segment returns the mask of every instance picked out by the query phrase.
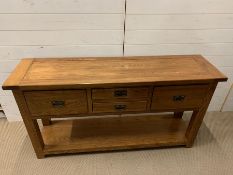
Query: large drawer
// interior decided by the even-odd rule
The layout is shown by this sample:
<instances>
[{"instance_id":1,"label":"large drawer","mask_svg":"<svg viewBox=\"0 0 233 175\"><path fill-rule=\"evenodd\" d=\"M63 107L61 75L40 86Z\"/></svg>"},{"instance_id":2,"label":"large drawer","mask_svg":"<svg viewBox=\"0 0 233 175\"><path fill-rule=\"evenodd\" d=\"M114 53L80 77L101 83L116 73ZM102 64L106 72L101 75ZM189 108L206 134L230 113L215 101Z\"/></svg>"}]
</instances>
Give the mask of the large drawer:
<instances>
[{"instance_id":1,"label":"large drawer","mask_svg":"<svg viewBox=\"0 0 233 175\"><path fill-rule=\"evenodd\" d=\"M87 108L87 102L86 91L84 90L66 90L62 91L35 91L25 92L24 95L30 112L32 116L51 115L57 115L76 114L80 114L87 113L88 109Z\"/></svg>"},{"instance_id":2,"label":"large drawer","mask_svg":"<svg viewBox=\"0 0 233 175\"><path fill-rule=\"evenodd\" d=\"M206 95L208 90L208 85L193 85L189 86L175 86L159 87L155 87L153 93L151 109L154 110L176 109L185 108L197 108L201 106Z\"/></svg>"},{"instance_id":3,"label":"large drawer","mask_svg":"<svg viewBox=\"0 0 233 175\"><path fill-rule=\"evenodd\" d=\"M93 112L96 113L102 113L100 112L106 113L110 112L111 113L118 113L129 112L133 112L138 111L145 112L147 108L147 101L130 101L118 102L114 101L112 102L94 102L93 105Z\"/></svg>"},{"instance_id":4,"label":"large drawer","mask_svg":"<svg viewBox=\"0 0 233 175\"><path fill-rule=\"evenodd\" d=\"M106 88L100 89L102 88L97 89L93 89L92 92L92 99L111 99L128 98L136 99L141 98L147 98L149 95L149 88L147 87L133 87L129 88Z\"/></svg>"}]
</instances>

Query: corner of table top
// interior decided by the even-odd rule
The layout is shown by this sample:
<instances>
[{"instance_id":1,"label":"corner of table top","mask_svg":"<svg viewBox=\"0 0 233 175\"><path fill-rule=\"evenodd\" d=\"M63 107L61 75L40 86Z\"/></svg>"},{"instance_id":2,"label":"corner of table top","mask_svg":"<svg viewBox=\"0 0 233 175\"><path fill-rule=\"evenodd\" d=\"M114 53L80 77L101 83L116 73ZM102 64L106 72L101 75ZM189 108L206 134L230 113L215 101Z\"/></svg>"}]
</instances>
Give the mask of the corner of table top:
<instances>
[{"instance_id":1,"label":"corner of table top","mask_svg":"<svg viewBox=\"0 0 233 175\"><path fill-rule=\"evenodd\" d=\"M213 78L219 82L223 82L228 80L228 77L226 76L220 71L211 63L203 56L199 54L200 55L193 55L196 60L200 63L204 65L209 71L212 74Z\"/></svg>"},{"instance_id":2,"label":"corner of table top","mask_svg":"<svg viewBox=\"0 0 233 175\"><path fill-rule=\"evenodd\" d=\"M18 89L21 81L29 69L34 60L33 58L24 58L22 59L21 60L19 64L18 64L14 70L5 81L2 86L2 89L5 90L11 90Z\"/></svg>"}]
</instances>

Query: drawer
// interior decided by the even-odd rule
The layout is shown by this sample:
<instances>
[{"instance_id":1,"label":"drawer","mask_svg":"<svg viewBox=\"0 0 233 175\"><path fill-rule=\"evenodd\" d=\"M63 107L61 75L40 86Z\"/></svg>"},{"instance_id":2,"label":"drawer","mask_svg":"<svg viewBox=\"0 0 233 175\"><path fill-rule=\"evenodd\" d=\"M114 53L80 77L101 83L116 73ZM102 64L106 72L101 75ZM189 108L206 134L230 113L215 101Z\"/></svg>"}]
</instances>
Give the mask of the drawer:
<instances>
[{"instance_id":1,"label":"drawer","mask_svg":"<svg viewBox=\"0 0 233 175\"><path fill-rule=\"evenodd\" d=\"M30 112L33 116L50 115L59 115L72 114L76 114L87 113L88 111L87 106L87 102L86 91L84 90L66 90L62 91L35 91L25 92L24 95Z\"/></svg>"},{"instance_id":2,"label":"drawer","mask_svg":"<svg viewBox=\"0 0 233 175\"><path fill-rule=\"evenodd\" d=\"M111 112L112 113L121 112L119 113L126 112L142 111L146 111L147 107L147 101L134 101L130 102L94 102L93 105L93 112L96 113L107 112L105 113Z\"/></svg>"},{"instance_id":3,"label":"drawer","mask_svg":"<svg viewBox=\"0 0 233 175\"><path fill-rule=\"evenodd\" d=\"M153 110L174 109L185 108L197 108L201 106L206 95L208 90L208 85L194 85L192 86L177 86L159 87L155 87L153 93L152 103L151 108Z\"/></svg>"},{"instance_id":4,"label":"drawer","mask_svg":"<svg viewBox=\"0 0 233 175\"><path fill-rule=\"evenodd\" d=\"M149 88L147 87L133 87L131 88L113 88L93 89L92 92L92 99L111 99L128 98L147 98L149 94Z\"/></svg>"}]
</instances>

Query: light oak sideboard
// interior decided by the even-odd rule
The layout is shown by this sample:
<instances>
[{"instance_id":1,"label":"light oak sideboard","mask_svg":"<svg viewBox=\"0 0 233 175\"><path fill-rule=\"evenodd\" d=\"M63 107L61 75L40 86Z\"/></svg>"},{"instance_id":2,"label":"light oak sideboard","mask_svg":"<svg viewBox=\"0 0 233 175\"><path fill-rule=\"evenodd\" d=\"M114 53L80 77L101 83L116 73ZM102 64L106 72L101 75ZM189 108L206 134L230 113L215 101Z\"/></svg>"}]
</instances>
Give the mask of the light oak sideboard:
<instances>
[{"instance_id":1,"label":"light oak sideboard","mask_svg":"<svg viewBox=\"0 0 233 175\"><path fill-rule=\"evenodd\" d=\"M117 150L147 148L166 146L182 146L191 147L197 134L218 82L227 81L226 77L204 58L200 55L184 55L180 56L150 56L91 58L45 58L23 59L4 83L3 89L12 90L21 113L29 136L38 158L42 158L47 155L66 153L74 153ZM183 111L192 111L191 120L183 120ZM42 124L38 123L41 119Z\"/></svg>"}]
</instances>

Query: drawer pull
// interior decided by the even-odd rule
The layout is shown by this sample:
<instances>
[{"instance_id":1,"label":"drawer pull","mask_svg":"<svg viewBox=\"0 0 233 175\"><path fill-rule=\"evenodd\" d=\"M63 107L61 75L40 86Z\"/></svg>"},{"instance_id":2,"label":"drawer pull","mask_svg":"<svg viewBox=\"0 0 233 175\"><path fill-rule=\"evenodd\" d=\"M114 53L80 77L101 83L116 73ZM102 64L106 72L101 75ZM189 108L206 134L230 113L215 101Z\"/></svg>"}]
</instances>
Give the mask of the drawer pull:
<instances>
[{"instance_id":1,"label":"drawer pull","mask_svg":"<svg viewBox=\"0 0 233 175\"><path fill-rule=\"evenodd\" d=\"M53 107L60 108L60 107L64 107L65 106L65 102L63 101L52 101L51 103Z\"/></svg>"},{"instance_id":2,"label":"drawer pull","mask_svg":"<svg viewBox=\"0 0 233 175\"><path fill-rule=\"evenodd\" d=\"M185 97L184 95L176 95L178 96L173 96L173 101L182 101L186 98Z\"/></svg>"},{"instance_id":3,"label":"drawer pull","mask_svg":"<svg viewBox=\"0 0 233 175\"><path fill-rule=\"evenodd\" d=\"M127 96L127 90L115 90L114 95L116 97L123 97Z\"/></svg>"},{"instance_id":4,"label":"drawer pull","mask_svg":"<svg viewBox=\"0 0 233 175\"><path fill-rule=\"evenodd\" d=\"M116 110L120 110L121 111L126 109L128 107L125 105L114 105L114 106Z\"/></svg>"}]
</instances>

